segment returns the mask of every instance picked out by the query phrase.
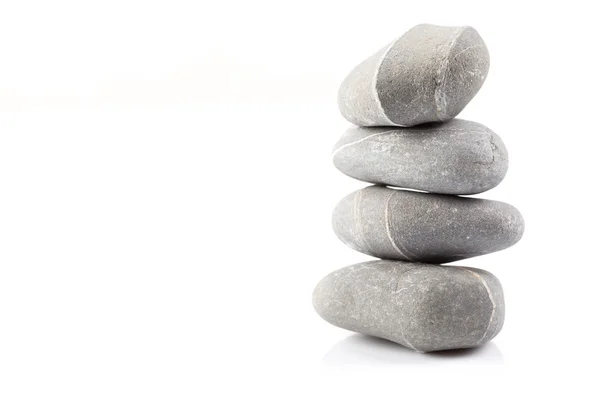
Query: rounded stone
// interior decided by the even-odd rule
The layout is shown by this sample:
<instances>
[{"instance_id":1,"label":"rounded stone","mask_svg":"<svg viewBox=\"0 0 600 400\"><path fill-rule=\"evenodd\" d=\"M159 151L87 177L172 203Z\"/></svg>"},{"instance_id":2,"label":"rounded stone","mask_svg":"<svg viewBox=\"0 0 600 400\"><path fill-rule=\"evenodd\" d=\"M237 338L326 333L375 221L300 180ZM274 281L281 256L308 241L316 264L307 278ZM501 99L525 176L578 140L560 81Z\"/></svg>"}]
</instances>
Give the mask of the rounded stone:
<instances>
[{"instance_id":1,"label":"rounded stone","mask_svg":"<svg viewBox=\"0 0 600 400\"><path fill-rule=\"evenodd\" d=\"M334 209L332 220L334 232L343 243L358 251L378 258L435 263L446 263L490 253L508 248L519 241L524 232L524 221L518 210L509 204L497 201L392 189L381 186L370 186L354 192L342 199Z\"/></svg>"},{"instance_id":2,"label":"rounded stone","mask_svg":"<svg viewBox=\"0 0 600 400\"><path fill-rule=\"evenodd\" d=\"M329 323L348 330L386 339L421 352L477 347L486 343L499 333L503 325L505 310L502 287L497 278L489 272L473 268L435 265L397 261L378 260L349 266L335 271L322 279L313 292L313 305L318 314Z\"/></svg>"},{"instance_id":3,"label":"rounded stone","mask_svg":"<svg viewBox=\"0 0 600 400\"><path fill-rule=\"evenodd\" d=\"M355 127L348 129L335 146L332 157L334 165L342 172L351 177L368 182L444 194L474 194L486 191L498 185L504 177L508 168L508 155L504 144L499 136L482 124L470 121L455 119L445 123L433 123L410 128L399 128L379 127L375 128Z\"/></svg>"},{"instance_id":4,"label":"rounded stone","mask_svg":"<svg viewBox=\"0 0 600 400\"><path fill-rule=\"evenodd\" d=\"M338 92L338 105L343 116L352 123L363 126L412 126L423 123L448 120L458 115L477 93L485 81L489 67L489 55L486 45L475 29L467 26L457 27L450 27L422 24L414 27L357 66L344 80Z\"/></svg>"}]
</instances>

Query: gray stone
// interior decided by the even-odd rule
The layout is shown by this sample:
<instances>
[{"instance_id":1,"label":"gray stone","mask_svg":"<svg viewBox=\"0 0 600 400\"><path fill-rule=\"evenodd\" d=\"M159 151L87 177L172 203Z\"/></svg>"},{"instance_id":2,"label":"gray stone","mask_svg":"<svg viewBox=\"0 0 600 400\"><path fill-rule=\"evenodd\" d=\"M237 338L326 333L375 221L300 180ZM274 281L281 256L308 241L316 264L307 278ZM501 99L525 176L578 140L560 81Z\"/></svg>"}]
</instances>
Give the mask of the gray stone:
<instances>
[{"instance_id":1,"label":"gray stone","mask_svg":"<svg viewBox=\"0 0 600 400\"><path fill-rule=\"evenodd\" d=\"M473 268L434 265L396 261L377 260L358 264L340 269L323 278L314 290L313 297L314 308L321 317L333 325L353 331L390 340L420 352L476 347L489 341L499 333L503 325L505 311L502 287L497 278L489 272Z\"/></svg>"},{"instance_id":2,"label":"gray stone","mask_svg":"<svg viewBox=\"0 0 600 400\"><path fill-rule=\"evenodd\" d=\"M381 127L373 128L353 127L348 129L336 145L333 152L333 163L342 172L351 177L368 182L445 194L474 194L483 192L496 186L503 180L508 168L508 154L500 137L483 125L475 122L455 119L445 123L433 123L410 128L397 128Z\"/></svg>"},{"instance_id":3,"label":"gray stone","mask_svg":"<svg viewBox=\"0 0 600 400\"><path fill-rule=\"evenodd\" d=\"M524 229L524 221L518 210L509 204L497 201L392 189L381 186L370 186L350 194L340 201L333 212L333 229L340 240L353 249L378 258L437 263L445 263L490 253L508 248L520 240Z\"/></svg>"},{"instance_id":4,"label":"gray stone","mask_svg":"<svg viewBox=\"0 0 600 400\"><path fill-rule=\"evenodd\" d=\"M357 125L368 126L411 126L423 123L448 120L458 115L480 89L484 82L489 68L489 56L487 48L476 30L468 26L458 27L445 27L425 24L414 27L356 67L343 82L338 93L338 105L343 116L349 121Z\"/></svg>"}]
</instances>

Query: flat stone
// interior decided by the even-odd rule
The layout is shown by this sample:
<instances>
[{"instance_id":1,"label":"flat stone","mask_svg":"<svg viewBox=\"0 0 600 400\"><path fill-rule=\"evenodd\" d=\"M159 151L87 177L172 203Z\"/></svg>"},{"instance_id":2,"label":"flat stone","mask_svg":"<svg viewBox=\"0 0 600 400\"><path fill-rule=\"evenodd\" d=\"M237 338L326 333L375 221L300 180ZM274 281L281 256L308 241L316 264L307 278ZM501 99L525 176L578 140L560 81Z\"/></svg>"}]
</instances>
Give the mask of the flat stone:
<instances>
[{"instance_id":1,"label":"flat stone","mask_svg":"<svg viewBox=\"0 0 600 400\"><path fill-rule=\"evenodd\" d=\"M344 174L362 181L444 194L474 194L486 191L498 185L504 177L508 168L508 156L507 151L500 137L482 124L464 120L454 119L445 123L432 123L410 128L399 128L379 127L375 128L355 127L348 129L335 146L333 153L333 163Z\"/></svg>"},{"instance_id":2,"label":"flat stone","mask_svg":"<svg viewBox=\"0 0 600 400\"><path fill-rule=\"evenodd\" d=\"M435 263L446 263L490 253L508 248L519 241L524 231L524 221L518 210L509 204L491 200L407 191L378 186L370 186L352 193L341 200L334 210L332 219L334 231L340 240L350 247L358 251L378 258Z\"/></svg>"},{"instance_id":3,"label":"flat stone","mask_svg":"<svg viewBox=\"0 0 600 400\"><path fill-rule=\"evenodd\" d=\"M485 81L489 67L489 55L486 45L475 29L467 26L457 27L448 27L423 24L416 26L360 64L346 77L339 90L338 103L341 113L349 121L360 126L412 126L423 123L448 120L458 115L477 93Z\"/></svg>"},{"instance_id":4,"label":"flat stone","mask_svg":"<svg viewBox=\"0 0 600 400\"><path fill-rule=\"evenodd\" d=\"M315 289L313 295L313 305L319 315L333 325L356 332L387 339L420 352L476 347L489 341L499 333L503 325L505 312L504 299L501 285L497 278L489 272L474 268L435 265L397 261L378 260L349 266L335 271L322 279Z\"/></svg>"}]
</instances>

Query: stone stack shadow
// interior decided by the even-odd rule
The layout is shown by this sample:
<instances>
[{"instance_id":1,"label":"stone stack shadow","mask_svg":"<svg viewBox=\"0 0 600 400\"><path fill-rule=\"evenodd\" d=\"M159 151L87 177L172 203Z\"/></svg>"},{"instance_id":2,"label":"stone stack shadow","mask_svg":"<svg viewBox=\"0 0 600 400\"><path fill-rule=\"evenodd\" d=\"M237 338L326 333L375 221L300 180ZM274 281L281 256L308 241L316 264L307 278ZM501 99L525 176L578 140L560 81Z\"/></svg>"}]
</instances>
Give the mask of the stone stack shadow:
<instances>
[{"instance_id":1,"label":"stone stack shadow","mask_svg":"<svg viewBox=\"0 0 600 400\"><path fill-rule=\"evenodd\" d=\"M439 265L505 249L517 243L523 234L524 220L517 209L503 202L462 196L482 193L496 186L503 180L508 168L508 153L500 137L484 125L470 121L454 119L477 93L487 77L489 62L487 47L475 29L468 27L444 27L424 24L416 26L360 64L349 74L340 87L338 102L342 115L355 125L346 131L335 146L332 155L334 165L343 173L356 179L374 184L350 194L340 201L333 211L333 229L341 241L355 250L380 259L345 267L326 276L316 287L313 294L313 305L322 318L336 326L393 341L420 352L475 347L488 342L500 332L504 319L504 298L501 284L492 273L474 268Z\"/></svg>"}]
</instances>

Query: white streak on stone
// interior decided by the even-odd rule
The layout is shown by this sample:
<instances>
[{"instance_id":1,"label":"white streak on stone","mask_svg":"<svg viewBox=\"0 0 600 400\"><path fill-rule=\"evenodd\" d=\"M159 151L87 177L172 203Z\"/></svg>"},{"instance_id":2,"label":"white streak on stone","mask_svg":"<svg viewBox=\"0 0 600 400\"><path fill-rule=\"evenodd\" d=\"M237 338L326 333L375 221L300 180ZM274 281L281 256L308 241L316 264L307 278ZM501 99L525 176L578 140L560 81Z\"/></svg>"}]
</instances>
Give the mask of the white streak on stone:
<instances>
[{"instance_id":1,"label":"white streak on stone","mask_svg":"<svg viewBox=\"0 0 600 400\"><path fill-rule=\"evenodd\" d=\"M375 133L355 141L343 145L336 149L332 152L332 158L334 158L339 152L345 148L349 147L367 140L373 137L392 132L395 130L389 130L387 131Z\"/></svg>"},{"instance_id":2,"label":"white streak on stone","mask_svg":"<svg viewBox=\"0 0 600 400\"><path fill-rule=\"evenodd\" d=\"M484 45L473 45L465 48L459 52L454 55L454 58L458 57L461 54L465 52L474 48L477 48L484 47Z\"/></svg>"},{"instance_id":3,"label":"white streak on stone","mask_svg":"<svg viewBox=\"0 0 600 400\"><path fill-rule=\"evenodd\" d=\"M470 273L478 279L482 283L486 290L492 305L492 310L488 324L484 333L477 343L478 345L482 342L489 332L493 318L494 318L496 309L496 305L493 299L491 290L488 285L482 277L477 273L471 270L461 267L459 267Z\"/></svg>"},{"instance_id":4,"label":"white streak on stone","mask_svg":"<svg viewBox=\"0 0 600 400\"><path fill-rule=\"evenodd\" d=\"M445 86L446 76L450 60L450 54L456 42L460 36L466 29L468 27L461 27L449 43L446 55L440 64L440 66L437 71L436 86L434 92L434 98L436 106L436 115L439 120L445 120L447 117L447 107Z\"/></svg>"},{"instance_id":5,"label":"white streak on stone","mask_svg":"<svg viewBox=\"0 0 600 400\"><path fill-rule=\"evenodd\" d=\"M411 257L407 256L397 245L394 240L391 234L390 224L389 207L392 197L398 192L394 191L388 198L386 203L385 210L384 221L385 219L386 230L387 236L394 249L402 256L406 258L407 260L414 261Z\"/></svg>"},{"instance_id":6,"label":"white streak on stone","mask_svg":"<svg viewBox=\"0 0 600 400\"><path fill-rule=\"evenodd\" d=\"M402 339L408 346L410 348L420 353L424 353L423 352L414 347L406 338L403 332L401 334Z\"/></svg>"},{"instance_id":7,"label":"white streak on stone","mask_svg":"<svg viewBox=\"0 0 600 400\"><path fill-rule=\"evenodd\" d=\"M382 64L387 55L394 45L400 38L397 38L390 44L388 48L384 51L382 56L377 64L375 69L374 74L372 81L372 87L373 97L376 103L378 109L378 113L384 120L384 125L397 125L391 121L385 112L382 105L377 89L377 84L379 72Z\"/></svg>"},{"instance_id":8,"label":"white streak on stone","mask_svg":"<svg viewBox=\"0 0 600 400\"><path fill-rule=\"evenodd\" d=\"M357 125L366 126L393 126L397 125L392 122L385 113L380 101L377 91L376 82L382 62L398 39L381 49L354 68L342 83L338 92L338 105L343 116L349 121Z\"/></svg>"}]
</instances>

